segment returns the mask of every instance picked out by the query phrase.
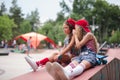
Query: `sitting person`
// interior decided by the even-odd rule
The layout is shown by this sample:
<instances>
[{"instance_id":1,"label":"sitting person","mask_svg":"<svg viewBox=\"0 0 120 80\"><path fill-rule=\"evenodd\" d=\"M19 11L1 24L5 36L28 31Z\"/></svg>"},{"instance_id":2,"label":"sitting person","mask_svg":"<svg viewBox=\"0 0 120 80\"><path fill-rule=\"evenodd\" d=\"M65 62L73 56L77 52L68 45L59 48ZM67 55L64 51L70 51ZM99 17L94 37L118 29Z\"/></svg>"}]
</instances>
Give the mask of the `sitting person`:
<instances>
[{"instance_id":1,"label":"sitting person","mask_svg":"<svg viewBox=\"0 0 120 80\"><path fill-rule=\"evenodd\" d=\"M57 61L62 62L60 61L64 58L64 60L66 56L64 55L69 55L68 57L69 58L65 60L66 62L64 63L69 63L71 59L70 60L71 57L76 55L77 54L74 54L74 42L75 42L72 34L73 29L75 29L75 20L74 20L71 18L70 18L64 22L63 27L64 32L66 35L66 37L64 41L64 46L60 53L55 53L50 56L51 57L45 58L43 59L35 62L33 59L27 56L26 58L25 56L25 59L30 65L35 72L37 70L39 66L41 66L45 65L48 61L51 62ZM61 60L58 60L58 58L61 59ZM71 55L72 54L73 54L75 55Z\"/></svg>"},{"instance_id":2,"label":"sitting person","mask_svg":"<svg viewBox=\"0 0 120 80\"><path fill-rule=\"evenodd\" d=\"M88 69L95 66L97 63L96 54L98 51L98 47L97 40L94 35L93 35L88 27L89 25L87 20L83 19L77 21L75 26L75 30L73 30L73 36L74 34L76 48L81 50L80 54L78 54L80 55L73 58L72 59L71 63L65 67L62 67L59 63L55 62L53 64L49 62L46 64L46 68L49 74L53 76L52 77L56 80L70 80L79 75L84 71L87 69ZM50 66L52 69L53 71L54 69L54 73L49 70Z\"/></svg>"}]
</instances>

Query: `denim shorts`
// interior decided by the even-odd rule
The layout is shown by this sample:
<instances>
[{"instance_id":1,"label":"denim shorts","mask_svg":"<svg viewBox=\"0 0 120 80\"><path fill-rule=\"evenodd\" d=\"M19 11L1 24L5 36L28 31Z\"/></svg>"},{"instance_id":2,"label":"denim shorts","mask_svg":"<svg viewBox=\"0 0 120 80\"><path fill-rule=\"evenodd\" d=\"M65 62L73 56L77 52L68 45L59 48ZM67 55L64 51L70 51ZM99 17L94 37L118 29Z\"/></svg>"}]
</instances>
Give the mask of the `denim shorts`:
<instances>
[{"instance_id":1,"label":"denim shorts","mask_svg":"<svg viewBox=\"0 0 120 80\"><path fill-rule=\"evenodd\" d=\"M71 59L72 61L75 60L79 63L80 63L84 60L85 60L91 63L92 67L93 67L97 64L96 53L92 51L89 49L87 49L86 47L82 49L80 54L78 55L80 56L77 56Z\"/></svg>"},{"instance_id":2,"label":"denim shorts","mask_svg":"<svg viewBox=\"0 0 120 80\"><path fill-rule=\"evenodd\" d=\"M31 48L30 46L27 46L28 50L29 52Z\"/></svg>"}]
</instances>

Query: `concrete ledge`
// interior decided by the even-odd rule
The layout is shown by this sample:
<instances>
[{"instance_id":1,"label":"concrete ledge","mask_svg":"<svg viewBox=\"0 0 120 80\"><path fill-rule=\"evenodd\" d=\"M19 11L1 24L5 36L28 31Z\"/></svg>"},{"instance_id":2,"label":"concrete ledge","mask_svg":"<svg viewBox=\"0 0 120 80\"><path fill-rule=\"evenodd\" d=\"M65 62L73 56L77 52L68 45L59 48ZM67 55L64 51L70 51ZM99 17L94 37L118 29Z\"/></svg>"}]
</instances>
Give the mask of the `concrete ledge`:
<instances>
[{"instance_id":1,"label":"concrete ledge","mask_svg":"<svg viewBox=\"0 0 120 80\"><path fill-rule=\"evenodd\" d=\"M103 68L90 78L89 80L120 80L120 70L119 72L120 66L120 60L117 58L115 58Z\"/></svg>"},{"instance_id":2,"label":"concrete ledge","mask_svg":"<svg viewBox=\"0 0 120 80\"><path fill-rule=\"evenodd\" d=\"M107 53L108 57L107 56L108 63L105 65L100 65L85 71L84 73L72 80L120 80L120 70L119 72L120 66L120 49L115 49L117 50L113 49L109 49ZM36 72L32 72L25 74L22 75L12 79L10 80L54 80L45 70L43 67L42 69ZM114 76L113 74L114 72Z\"/></svg>"},{"instance_id":3,"label":"concrete ledge","mask_svg":"<svg viewBox=\"0 0 120 80\"><path fill-rule=\"evenodd\" d=\"M9 50L5 49L1 50L0 51L0 56L9 55Z\"/></svg>"}]
</instances>

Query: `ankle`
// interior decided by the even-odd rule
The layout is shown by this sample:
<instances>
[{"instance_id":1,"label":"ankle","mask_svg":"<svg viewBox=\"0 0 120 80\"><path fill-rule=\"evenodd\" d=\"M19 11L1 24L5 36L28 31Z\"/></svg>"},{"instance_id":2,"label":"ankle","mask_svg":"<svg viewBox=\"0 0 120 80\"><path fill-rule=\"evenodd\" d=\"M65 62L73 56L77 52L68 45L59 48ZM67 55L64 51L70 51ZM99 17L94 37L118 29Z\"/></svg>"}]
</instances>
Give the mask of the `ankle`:
<instances>
[{"instance_id":1,"label":"ankle","mask_svg":"<svg viewBox=\"0 0 120 80\"><path fill-rule=\"evenodd\" d=\"M38 62L36 62L37 66L39 67L41 64Z\"/></svg>"}]
</instances>

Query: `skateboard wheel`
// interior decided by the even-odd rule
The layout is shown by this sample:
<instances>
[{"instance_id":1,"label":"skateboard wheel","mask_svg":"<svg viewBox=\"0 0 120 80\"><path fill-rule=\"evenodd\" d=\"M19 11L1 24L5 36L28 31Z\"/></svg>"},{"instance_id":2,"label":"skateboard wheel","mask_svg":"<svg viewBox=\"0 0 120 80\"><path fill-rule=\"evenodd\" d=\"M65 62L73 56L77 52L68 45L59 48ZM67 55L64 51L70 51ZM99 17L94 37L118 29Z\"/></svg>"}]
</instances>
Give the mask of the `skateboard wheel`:
<instances>
[{"instance_id":1,"label":"skateboard wheel","mask_svg":"<svg viewBox=\"0 0 120 80\"><path fill-rule=\"evenodd\" d=\"M107 64L107 60L103 60L102 63L103 64Z\"/></svg>"},{"instance_id":2,"label":"skateboard wheel","mask_svg":"<svg viewBox=\"0 0 120 80\"><path fill-rule=\"evenodd\" d=\"M97 60L97 65L100 65L101 63L101 61L99 60Z\"/></svg>"}]
</instances>

